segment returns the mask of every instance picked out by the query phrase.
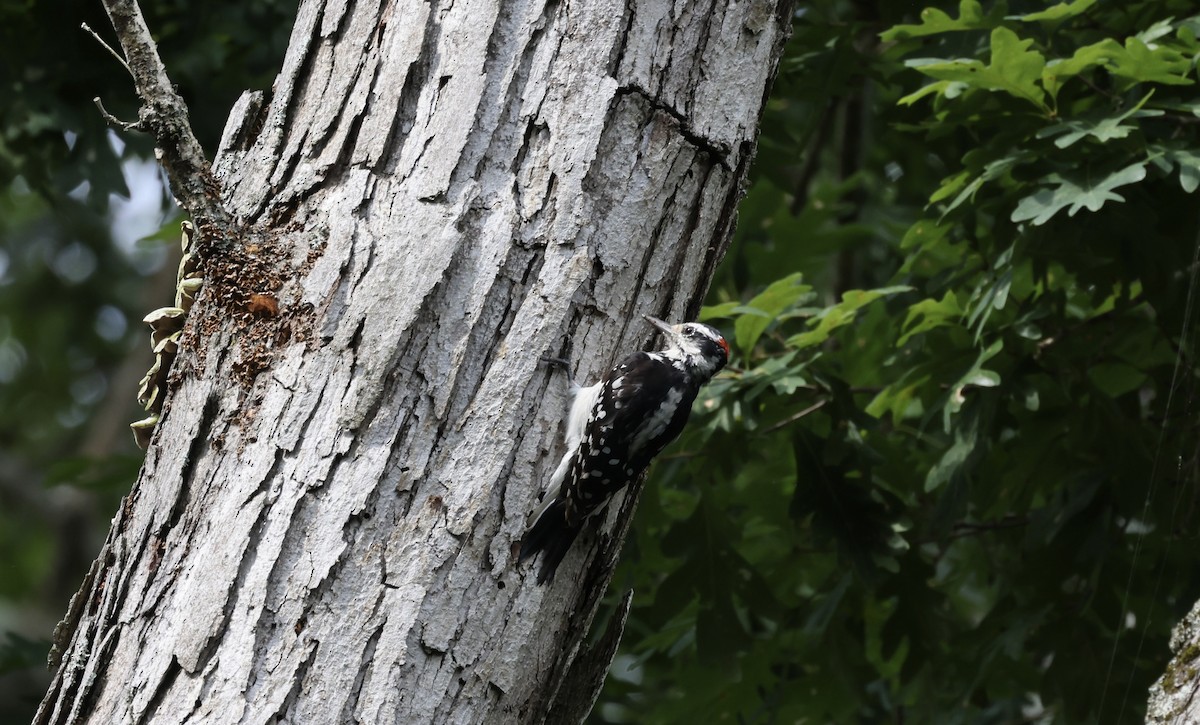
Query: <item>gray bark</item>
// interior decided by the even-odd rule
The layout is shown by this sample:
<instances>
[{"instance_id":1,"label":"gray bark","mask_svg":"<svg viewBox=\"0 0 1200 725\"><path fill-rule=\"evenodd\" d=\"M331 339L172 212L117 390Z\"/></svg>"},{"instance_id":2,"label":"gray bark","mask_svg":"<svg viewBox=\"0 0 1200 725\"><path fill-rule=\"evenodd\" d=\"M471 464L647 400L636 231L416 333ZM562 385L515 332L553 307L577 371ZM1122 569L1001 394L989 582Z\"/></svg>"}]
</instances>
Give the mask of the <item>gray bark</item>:
<instances>
[{"instance_id":1,"label":"gray bark","mask_svg":"<svg viewBox=\"0 0 1200 725\"><path fill-rule=\"evenodd\" d=\"M1173 656L1159 680L1151 687L1148 705L1146 722L1156 725L1200 725L1200 601L1189 613L1174 629L1171 640L1171 649Z\"/></svg>"},{"instance_id":2,"label":"gray bark","mask_svg":"<svg viewBox=\"0 0 1200 725\"><path fill-rule=\"evenodd\" d=\"M302 3L282 70L270 94L247 93L234 108L213 168L240 236L204 246L206 286L190 316L165 409L146 462L61 630L64 658L36 720L43 723L278 722L538 722L549 712L587 712L555 694L595 699L597 666L580 666L580 681L564 684L609 579L635 496L621 498L601 526L579 538L551 586L535 586L533 566L515 567L513 549L560 453L567 384L538 357L566 353L580 379L589 379L652 338L641 313L677 320L693 316L729 239L764 100L781 51L789 16L787 0L726 3L488 1L362 3L314 0ZM612 635L591 648L611 658Z\"/></svg>"}]
</instances>

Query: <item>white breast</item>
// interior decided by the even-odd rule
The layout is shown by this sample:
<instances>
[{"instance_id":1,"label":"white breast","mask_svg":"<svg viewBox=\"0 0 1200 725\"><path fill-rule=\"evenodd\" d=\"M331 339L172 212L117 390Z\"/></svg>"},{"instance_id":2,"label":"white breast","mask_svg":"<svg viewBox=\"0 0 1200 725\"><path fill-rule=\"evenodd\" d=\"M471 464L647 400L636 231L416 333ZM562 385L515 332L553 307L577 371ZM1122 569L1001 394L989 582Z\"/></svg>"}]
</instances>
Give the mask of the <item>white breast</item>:
<instances>
[{"instance_id":1,"label":"white breast","mask_svg":"<svg viewBox=\"0 0 1200 725\"><path fill-rule=\"evenodd\" d=\"M591 386L578 388L573 393L573 397L569 413L565 437L569 457L578 448L583 438L586 426L601 390L601 384L597 383Z\"/></svg>"}]
</instances>

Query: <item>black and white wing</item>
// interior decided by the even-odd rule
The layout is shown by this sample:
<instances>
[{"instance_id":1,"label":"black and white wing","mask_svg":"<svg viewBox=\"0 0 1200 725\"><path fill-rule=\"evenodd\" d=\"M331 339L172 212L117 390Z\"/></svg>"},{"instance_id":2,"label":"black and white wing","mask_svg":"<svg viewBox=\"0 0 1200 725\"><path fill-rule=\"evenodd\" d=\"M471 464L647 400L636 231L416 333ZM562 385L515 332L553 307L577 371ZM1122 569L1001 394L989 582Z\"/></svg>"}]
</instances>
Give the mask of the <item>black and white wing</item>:
<instances>
[{"instance_id":1,"label":"black and white wing","mask_svg":"<svg viewBox=\"0 0 1200 725\"><path fill-rule=\"evenodd\" d=\"M652 459L683 430L698 389L677 364L657 353L638 352L631 355L611 370L594 389L582 389L595 400L582 430L569 433L568 438L577 437L578 449L560 465L561 480L547 494L553 498L546 501L523 539L519 560L544 552L538 578L539 584L549 580L588 516L601 511L615 493L641 475Z\"/></svg>"},{"instance_id":2,"label":"black and white wing","mask_svg":"<svg viewBox=\"0 0 1200 725\"><path fill-rule=\"evenodd\" d=\"M568 519L578 521L600 510L615 493L638 477L658 453L683 430L696 392L677 368L655 353L638 352L628 357L610 372L600 390L566 480L564 492L568 502Z\"/></svg>"}]
</instances>

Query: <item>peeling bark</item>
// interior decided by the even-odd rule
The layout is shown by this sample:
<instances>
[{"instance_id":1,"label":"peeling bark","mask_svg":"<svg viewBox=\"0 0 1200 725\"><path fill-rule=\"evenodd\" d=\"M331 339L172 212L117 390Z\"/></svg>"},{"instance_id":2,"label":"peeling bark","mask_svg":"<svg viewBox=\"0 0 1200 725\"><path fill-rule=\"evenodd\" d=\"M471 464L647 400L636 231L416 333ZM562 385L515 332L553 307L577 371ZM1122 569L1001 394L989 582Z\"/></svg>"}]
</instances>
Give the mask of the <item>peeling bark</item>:
<instances>
[{"instance_id":1,"label":"peeling bark","mask_svg":"<svg viewBox=\"0 0 1200 725\"><path fill-rule=\"evenodd\" d=\"M653 336L639 317L692 318L729 239L761 112L790 18L787 0L728 3L490 1L313 2L300 6L287 57L270 95L247 93L234 107L213 168L224 189L223 206L246 232L231 255L211 255L175 370L173 388L138 482L115 517L107 543L64 625L62 662L37 717L37 723L288 722L541 722L556 699L571 718L587 713L620 628L567 678L606 586L637 495L617 500L605 523L579 537L551 586L536 587L533 567L515 568L514 546L560 453L567 389L563 378L538 362L541 355L567 353L577 378L590 379ZM244 305L253 293L279 300L277 315Z\"/></svg>"}]
</instances>

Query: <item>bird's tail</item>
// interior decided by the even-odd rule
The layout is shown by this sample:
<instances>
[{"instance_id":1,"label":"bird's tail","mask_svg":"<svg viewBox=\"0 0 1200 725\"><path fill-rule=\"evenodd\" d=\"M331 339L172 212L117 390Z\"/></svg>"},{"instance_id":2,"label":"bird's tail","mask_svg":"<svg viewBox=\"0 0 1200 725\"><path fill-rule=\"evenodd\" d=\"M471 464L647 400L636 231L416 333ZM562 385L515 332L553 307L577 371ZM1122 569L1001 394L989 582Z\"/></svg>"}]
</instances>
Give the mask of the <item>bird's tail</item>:
<instances>
[{"instance_id":1,"label":"bird's tail","mask_svg":"<svg viewBox=\"0 0 1200 725\"><path fill-rule=\"evenodd\" d=\"M567 520L565 502L562 498L554 498L539 514L522 539L518 564L541 552L542 560L536 583L540 585L552 580L555 572L580 530L582 525L571 526Z\"/></svg>"}]
</instances>

